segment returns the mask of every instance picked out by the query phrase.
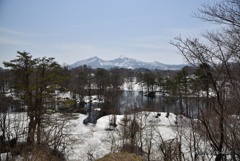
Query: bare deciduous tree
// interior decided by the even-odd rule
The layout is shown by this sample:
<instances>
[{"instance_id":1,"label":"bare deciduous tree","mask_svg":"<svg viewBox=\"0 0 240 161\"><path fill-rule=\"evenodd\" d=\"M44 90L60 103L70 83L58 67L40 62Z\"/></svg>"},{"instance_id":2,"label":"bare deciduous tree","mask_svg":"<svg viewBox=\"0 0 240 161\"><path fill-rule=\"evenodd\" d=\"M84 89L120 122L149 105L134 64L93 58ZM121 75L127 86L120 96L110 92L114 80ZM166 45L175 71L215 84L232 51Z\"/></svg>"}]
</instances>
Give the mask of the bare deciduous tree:
<instances>
[{"instance_id":1,"label":"bare deciduous tree","mask_svg":"<svg viewBox=\"0 0 240 161\"><path fill-rule=\"evenodd\" d=\"M194 66L198 67L202 64L206 64L210 67L203 69L206 74L211 86L212 93L215 97L215 102L211 106L212 112L206 118L206 113L202 114L202 118L200 119L206 133L206 136L211 143L212 150L215 151L216 156L215 160L218 161L223 160L224 157L231 152L231 157L234 161L239 159L239 153L236 149L235 144L229 143L233 139L235 143L239 144L239 136L236 131L239 131L239 126L232 126L239 124L238 119L234 116L239 115L239 107L236 106L239 104L239 77L235 73L239 70L240 46L240 38L239 34L240 28L240 11L239 7L240 5L239 0L224 0L221 2L217 3L213 6L209 5L203 5L202 9L199 9L200 13L195 15L201 19L223 25L223 28L216 31L203 34L204 42L201 42L200 39L194 38L187 38L185 39L181 37L176 38L176 41L170 43L178 48L180 52L188 62ZM209 103L206 108L211 108ZM234 119L228 119L234 117ZM235 138L232 138L233 134Z\"/></svg>"}]
</instances>

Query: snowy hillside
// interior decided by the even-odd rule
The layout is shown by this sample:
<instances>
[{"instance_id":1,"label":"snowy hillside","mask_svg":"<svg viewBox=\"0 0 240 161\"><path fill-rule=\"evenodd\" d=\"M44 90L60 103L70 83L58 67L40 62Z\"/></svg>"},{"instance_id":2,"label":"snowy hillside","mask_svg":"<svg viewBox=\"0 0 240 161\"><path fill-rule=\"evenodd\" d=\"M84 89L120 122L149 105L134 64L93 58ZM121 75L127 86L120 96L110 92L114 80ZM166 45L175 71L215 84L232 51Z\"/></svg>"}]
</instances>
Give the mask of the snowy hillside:
<instances>
[{"instance_id":1,"label":"snowy hillside","mask_svg":"<svg viewBox=\"0 0 240 161\"><path fill-rule=\"evenodd\" d=\"M115 115L117 116L109 115L99 118L96 124L83 124L83 120L87 117L87 115L76 113L64 115L57 113L51 115L51 120L67 117L68 123L67 121L64 127L64 132L67 137L63 140L64 154L67 161L85 161L98 159L110 153L120 152L124 145L129 145L134 141L134 146L142 149L141 154L143 158L149 157L152 160L159 160L163 159L165 150L170 146L173 153L171 155L174 157L181 146L181 152L187 160L191 160L190 156L195 154L192 148L192 134L191 123L189 119L181 115L176 115L172 113L160 112L154 112L142 111L134 114L124 115ZM27 113L13 113L8 115L10 121L14 121L20 125L18 129L24 134L24 130L27 126ZM201 140L197 139L198 135L195 136L198 142L198 146L206 151L208 146L205 141L204 145ZM15 126L11 126L12 136L15 136ZM53 135L59 130L57 129L52 129L49 133ZM18 137L19 141L22 142L27 138ZM116 120L116 126L113 126L113 120ZM6 153L0 155L3 159ZM21 156L19 156L19 160L21 160ZM21 120L16 120L17 117ZM27 135L20 135L23 136Z\"/></svg>"},{"instance_id":2,"label":"snowy hillside","mask_svg":"<svg viewBox=\"0 0 240 161\"><path fill-rule=\"evenodd\" d=\"M121 136L121 132L123 121L127 116L129 119L133 119L134 115L127 115L128 116L120 115L116 116L117 127L115 128L110 126L113 116L111 115L102 117L98 120L96 125L92 124L85 125L81 122L88 116L82 114L78 114L78 118L74 120L70 120L69 124L71 128L72 138L72 143L71 147L68 147L67 153L68 159L73 161L77 160L81 160L85 161L92 157L92 159L96 159L100 158L109 153L119 151L123 141ZM154 137L154 139L151 154L151 158L154 159L161 157L161 153L159 153L159 149L157 147L162 141L166 141L175 139L177 135L176 123L181 124L183 121L187 130L187 119L182 117L181 119L175 115L171 113L168 116L165 112L160 113L154 112L142 112L135 114L137 121L140 126L145 127L142 134L146 141L150 137ZM145 142L143 149L147 151L148 146ZM155 132L151 134L152 130Z\"/></svg>"}]
</instances>

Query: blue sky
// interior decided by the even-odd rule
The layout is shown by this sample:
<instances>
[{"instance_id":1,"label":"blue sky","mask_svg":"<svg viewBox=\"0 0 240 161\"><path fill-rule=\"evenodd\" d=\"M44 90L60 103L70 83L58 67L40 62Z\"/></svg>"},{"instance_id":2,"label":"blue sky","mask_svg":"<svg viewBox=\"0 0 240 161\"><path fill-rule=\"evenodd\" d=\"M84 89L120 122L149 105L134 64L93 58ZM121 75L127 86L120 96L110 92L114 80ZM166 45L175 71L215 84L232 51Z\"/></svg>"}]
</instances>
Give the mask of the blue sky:
<instances>
[{"instance_id":1,"label":"blue sky","mask_svg":"<svg viewBox=\"0 0 240 161\"><path fill-rule=\"evenodd\" d=\"M140 60L149 62L156 61L168 64L177 64L184 63L182 56L178 53L177 49L168 43L178 35L187 36L197 36L205 30L214 27L209 24L193 17L193 13L204 3L213 3L215 0L123 0L43 0L39 1L35 0L0 0L0 61L8 61L15 58L17 51L24 51L29 52L35 57L55 57L60 64L66 63L71 64L79 60L85 59L94 56L107 60L113 59L123 55Z\"/></svg>"}]
</instances>

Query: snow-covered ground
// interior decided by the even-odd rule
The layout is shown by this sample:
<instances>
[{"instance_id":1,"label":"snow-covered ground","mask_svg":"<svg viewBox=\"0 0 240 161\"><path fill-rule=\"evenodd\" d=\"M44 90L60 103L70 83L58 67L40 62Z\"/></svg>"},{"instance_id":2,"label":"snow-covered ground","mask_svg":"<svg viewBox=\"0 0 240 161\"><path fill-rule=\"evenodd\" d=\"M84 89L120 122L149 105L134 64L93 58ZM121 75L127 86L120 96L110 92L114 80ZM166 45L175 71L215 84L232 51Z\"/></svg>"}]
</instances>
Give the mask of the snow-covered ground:
<instances>
[{"instance_id":1,"label":"snow-covered ground","mask_svg":"<svg viewBox=\"0 0 240 161\"><path fill-rule=\"evenodd\" d=\"M169 151L175 152L179 148L179 144L181 141L181 151L184 155L185 159L191 160L191 154L194 155L195 153L192 147L193 142L191 134L192 130L191 125L191 120L181 115L176 115L172 113L143 111L127 115L115 115L117 127L110 126L114 117L113 115L104 116L97 120L97 124L83 124L83 120L87 117L87 115L76 113L71 114L66 116L68 121L65 127L64 132L68 134L69 137L64 139L66 144L65 155L66 159L70 161L85 161L98 159L112 152L119 152L123 144L130 143L130 133L124 138L124 127L126 131L131 129L131 120L135 119L138 125L137 131L135 134L135 145L140 146L141 142L144 156L145 158L150 148L150 156L151 160L159 160L163 158L163 154L164 148L173 148ZM15 137L14 133L23 134L18 141L19 142L25 141L26 137L26 127L28 126L27 121L28 121L26 113L12 113L7 116L7 118L11 123L9 128L12 137ZM200 147L200 151L207 152L212 150L206 147L210 147L206 141L202 142L201 138L195 133L195 137L198 147ZM53 119L65 116L57 112L56 113L49 116ZM214 160L214 158L211 154L208 159L213 158L209 160ZM7 154L4 153L0 155L2 157ZM177 154L174 152L173 156Z\"/></svg>"},{"instance_id":2,"label":"snow-covered ground","mask_svg":"<svg viewBox=\"0 0 240 161\"><path fill-rule=\"evenodd\" d=\"M124 118L128 117L129 119L133 119L135 117L140 127L144 127L142 134L144 144L143 148L146 152L149 147L147 141L151 140L153 145L151 154L153 159L155 159L161 155L158 148L162 141L166 141L175 139L177 137L178 131L176 123L179 125L184 125L187 129L188 120L183 117L177 117L175 114L171 113L167 117L167 113L147 112L143 112L145 111L130 115L116 115L117 128L110 127L110 123L113 117L112 115L101 117L103 118L98 119L97 124L92 124L84 125L83 121L87 116L82 114L78 114L78 119L70 120L69 125L71 133L71 146L68 147L66 153L67 159L73 161L81 160L84 161L90 158L94 158L95 159L100 158L107 154L111 152L117 152L120 147L122 142L121 131Z\"/></svg>"},{"instance_id":3,"label":"snow-covered ground","mask_svg":"<svg viewBox=\"0 0 240 161\"><path fill-rule=\"evenodd\" d=\"M123 128L124 120L132 120L135 118L139 126L142 130L142 138L138 135L140 131L137 132L136 136L138 145L141 138L143 144L143 149L145 153L149 147L148 141L152 141L152 145L151 156L154 159L161 156L161 154L158 147L163 141L167 141L176 139L178 132L177 126L183 126L188 129L188 119L184 117L179 117L172 113L167 114L163 112L151 112L143 111L134 114L128 115L116 115L116 127L110 126L114 117L111 115L105 116L98 119L96 124L83 124L83 120L88 116L83 114L75 113L70 116L68 116L69 120L65 127L65 132L68 133L69 138L65 139L66 145L65 155L68 161L86 161L90 159L97 159L103 157L103 156L112 152L118 152L123 144ZM25 131L27 126L27 113L12 113L7 116L7 120L11 121L10 132L13 138L16 132L23 135L19 136L20 142L24 142L26 138L27 131ZM64 115L58 114L51 115L52 119L57 118ZM128 129L130 121L126 124L125 128ZM125 144L129 138L125 138Z\"/></svg>"}]
</instances>

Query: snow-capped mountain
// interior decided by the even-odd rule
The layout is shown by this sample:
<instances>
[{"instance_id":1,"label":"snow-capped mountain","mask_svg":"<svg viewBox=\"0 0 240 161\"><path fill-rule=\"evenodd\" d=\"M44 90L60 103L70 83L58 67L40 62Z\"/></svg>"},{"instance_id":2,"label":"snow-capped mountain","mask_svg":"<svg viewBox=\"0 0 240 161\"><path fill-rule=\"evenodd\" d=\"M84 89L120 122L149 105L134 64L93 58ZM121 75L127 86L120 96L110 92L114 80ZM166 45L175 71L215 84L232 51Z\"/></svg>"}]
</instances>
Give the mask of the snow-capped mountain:
<instances>
[{"instance_id":1,"label":"snow-capped mountain","mask_svg":"<svg viewBox=\"0 0 240 161\"><path fill-rule=\"evenodd\" d=\"M69 65L70 68L73 68L84 65L90 66L93 68L103 68L107 69L115 67L132 69L141 68L153 69L168 70L178 70L182 69L185 65L186 64L173 65L169 65L158 62L157 61L153 62L145 62L130 58L123 56L119 56L121 57L111 60L103 60L95 56L84 60L78 61L73 64Z\"/></svg>"}]
</instances>

